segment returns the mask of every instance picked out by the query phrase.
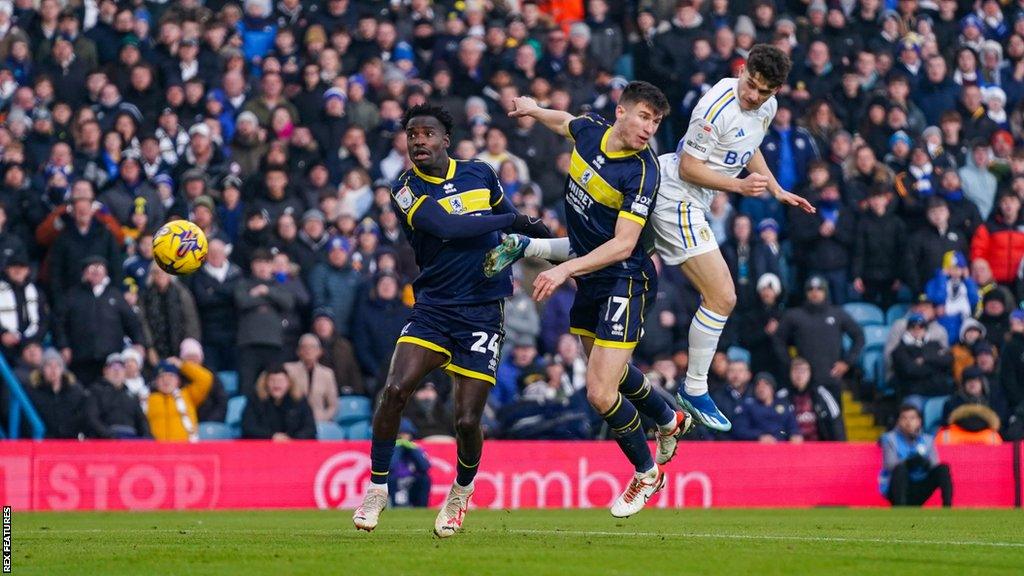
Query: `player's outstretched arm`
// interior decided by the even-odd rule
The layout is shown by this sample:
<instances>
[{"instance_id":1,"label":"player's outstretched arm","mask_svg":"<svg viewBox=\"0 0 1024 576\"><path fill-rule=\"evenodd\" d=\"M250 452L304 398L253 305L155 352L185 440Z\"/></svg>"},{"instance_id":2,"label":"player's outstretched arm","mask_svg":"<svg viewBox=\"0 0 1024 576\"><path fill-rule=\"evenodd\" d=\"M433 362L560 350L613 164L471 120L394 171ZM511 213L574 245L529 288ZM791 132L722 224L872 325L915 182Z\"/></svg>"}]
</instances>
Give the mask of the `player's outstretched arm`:
<instances>
[{"instance_id":1,"label":"player's outstretched arm","mask_svg":"<svg viewBox=\"0 0 1024 576\"><path fill-rule=\"evenodd\" d=\"M540 107L534 99L526 96L522 96L514 99L514 109L508 113L509 117L516 118L524 116L531 116L549 129L565 137L570 137L569 124L575 117L571 114L563 111L547 109Z\"/></svg>"},{"instance_id":2,"label":"player's outstretched arm","mask_svg":"<svg viewBox=\"0 0 1024 576\"><path fill-rule=\"evenodd\" d=\"M679 163L679 177L684 181L700 187L735 193L747 196L762 194L768 188L768 178L759 173L752 172L745 178L741 179L722 174L709 167L706 162L683 151Z\"/></svg>"},{"instance_id":3,"label":"player's outstretched arm","mask_svg":"<svg viewBox=\"0 0 1024 576\"><path fill-rule=\"evenodd\" d=\"M760 150L756 149L753 156L747 165L747 170L753 174L758 174L768 178L767 189L775 199L784 204L799 207L807 213L813 213L817 211L807 200L800 196L789 192L782 188L772 173Z\"/></svg>"},{"instance_id":4,"label":"player's outstretched arm","mask_svg":"<svg viewBox=\"0 0 1024 576\"><path fill-rule=\"evenodd\" d=\"M540 274L534 282L534 299L539 301L549 296L570 277L582 275L599 270L627 259L633 251L639 239L643 225L631 219L620 216L616 221L615 234L612 238L585 255L568 260Z\"/></svg>"},{"instance_id":5,"label":"player's outstretched arm","mask_svg":"<svg viewBox=\"0 0 1024 576\"><path fill-rule=\"evenodd\" d=\"M413 228L443 239L456 239L469 238L507 229L517 233L543 235L548 229L539 220L516 212L509 212L492 215L475 215L471 216L450 214L434 199L427 196L421 196L412 206L406 214L407 221Z\"/></svg>"}]
</instances>

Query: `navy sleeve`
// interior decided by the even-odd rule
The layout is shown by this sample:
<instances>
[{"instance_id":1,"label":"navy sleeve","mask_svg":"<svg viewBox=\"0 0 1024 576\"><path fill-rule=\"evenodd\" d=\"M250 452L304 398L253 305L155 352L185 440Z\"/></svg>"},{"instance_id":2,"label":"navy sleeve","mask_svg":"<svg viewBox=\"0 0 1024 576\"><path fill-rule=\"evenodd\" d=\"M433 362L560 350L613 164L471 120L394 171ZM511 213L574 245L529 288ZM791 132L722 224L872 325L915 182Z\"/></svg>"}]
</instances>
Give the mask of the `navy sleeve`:
<instances>
[{"instance_id":1,"label":"navy sleeve","mask_svg":"<svg viewBox=\"0 0 1024 576\"><path fill-rule=\"evenodd\" d=\"M566 135L574 141L579 139L580 135L589 130L594 130L595 134L599 134L603 135L604 131L609 127L607 123L601 116L593 112L579 116L570 121L568 129L569 133ZM599 140L601 136L596 136Z\"/></svg>"},{"instance_id":2,"label":"navy sleeve","mask_svg":"<svg viewBox=\"0 0 1024 576\"><path fill-rule=\"evenodd\" d=\"M474 237L501 230L512 225L516 218L516 213L507 213L495 215L462 216L450 214L442 208L436 200L425 195L420 197L410 209L407 215L407 222L412 228L443 239L454 239Z\"/></svg>"}]
</instances>

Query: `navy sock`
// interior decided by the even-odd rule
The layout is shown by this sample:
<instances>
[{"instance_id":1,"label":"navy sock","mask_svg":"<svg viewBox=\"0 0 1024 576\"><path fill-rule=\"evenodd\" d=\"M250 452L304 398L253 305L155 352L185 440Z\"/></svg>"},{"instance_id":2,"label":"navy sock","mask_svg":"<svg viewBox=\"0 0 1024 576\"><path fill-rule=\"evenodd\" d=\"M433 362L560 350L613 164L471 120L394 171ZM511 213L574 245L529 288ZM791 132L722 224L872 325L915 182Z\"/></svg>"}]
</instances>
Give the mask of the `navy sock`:
<instances>
[{"instance_id":1,"label":"navy sock","mask_svg":"<svg viewBox=\"0 0 1024 576\"><path fill-rule=\"evenodd\" d=\"M621 449L638 472L645 472L654 467L654 462L641 425L640 416L636 408L619 393L616 402L610 410L601 416L612 430Z\"/></svg>"},{"instance_id":2,"label":"navy sock","mask_svg":"<svg viewBox=\"0 0 1024 576\"><path fill-rule=\"evenodd\" d=\"M373 438L371 446L371 483L381 485L387 485L390 465L395 448L395 439L385 440L380 440Z\"/></svg>"},{"instance_id":3,"label":"navy sock","mask_svg":"<svg viewBox=\"0 0 1024 576\"><path fill-rule=\"evenodd\" d=\"M629 363L619 385L619 390L626 399L633 403L639 412L651 419L659 426L664 426L675 422L675 412L663 396L653 391L652 387L639 369Z\"/></svg>"},{"instance_id":4,"label":"navy sock","mask_svg":"<svg viewBox=\"0 0 1024 576\"><path fill-rule=\"evenodd\" d=\"M457 484L463 487L469 486L475 477L479 467L480 454L471 457L461 454L457 454L457 473L456 480Z\"/></svg>"}]
</instances>

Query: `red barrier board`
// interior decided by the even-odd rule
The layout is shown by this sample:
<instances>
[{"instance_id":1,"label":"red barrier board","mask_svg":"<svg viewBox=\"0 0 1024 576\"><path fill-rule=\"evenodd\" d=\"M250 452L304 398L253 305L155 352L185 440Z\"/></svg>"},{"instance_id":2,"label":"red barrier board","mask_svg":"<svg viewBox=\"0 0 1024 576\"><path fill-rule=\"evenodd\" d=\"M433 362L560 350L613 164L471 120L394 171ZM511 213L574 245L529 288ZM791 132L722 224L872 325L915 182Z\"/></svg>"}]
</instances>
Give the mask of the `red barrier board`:
<instances>
[{"instance_id":1,"label":"red barrier board","mask_svg":"<svg viewBox=\"0 0 1024 576\"><path fill-rule=\"evenodd\" d=\"M306 442L278 443L247 441L176 444L145 442L24 442L0 442L0 492L4 504L23 510L64 510L290 508L354 508L359 502L369 475L369 442ZM876 489L881 450L872 444L840 444L766 445L742 443L683 443L675 460L667 466L668 483L652 504L661 507L761 507L878 506L887 504ZM555 507L607 507L631 476L630 467L614 442L509 442L487 441L473 503L479 507L504 508ZM957 506L1008 507L1014 505L1013 445L997 446L944 447L940 458L951 465ZM422 444L432 461L432 504L439 504L454 478L455 444Z\"/></svg>"}]
</instances>

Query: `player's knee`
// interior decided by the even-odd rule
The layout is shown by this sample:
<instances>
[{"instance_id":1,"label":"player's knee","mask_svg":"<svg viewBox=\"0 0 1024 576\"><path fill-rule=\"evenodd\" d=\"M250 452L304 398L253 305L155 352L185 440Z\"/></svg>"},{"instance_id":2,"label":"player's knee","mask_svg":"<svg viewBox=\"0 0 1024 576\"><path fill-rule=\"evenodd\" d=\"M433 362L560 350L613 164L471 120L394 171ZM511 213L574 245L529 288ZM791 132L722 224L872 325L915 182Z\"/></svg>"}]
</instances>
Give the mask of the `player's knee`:
<instances>
[{"instance_id":1,"label":"player's knee","mask_svg":"<svg viewBox=\"0 0 1024 576\"><path fill-rule=\"evenodd\" d=\"M388 377L387 381L383 390L381 403L385 406L392 405L404 406L412 394L415 389L417 382L413 379L404 375L392 373Z\"/></svg>"},{"instance_id":2,"label":"player's knee","mask_svg":"<svg viewBox=\"0 0 1024 576\"><path fill-rule=\"evenodd\" d=\"M455 423L456 432L459 437L468 437L477 433L480 428L480 416L473 414L461 414L457 416Z\"/></svg>"},{"instance_id":3,"label":"player's knee","mask_svg":"<svg viewBox=\"0 0 1024 576\"><path fill-rule=\"evenodd\" d=\"M737 300L737 295L735 290L730 283L727 287L723 287L714 294L702 295L705 304L711 311L724 316L730 315L736 306Z\"/></svg>"},{"instance_id":4,"label":"player's knee","mask_svg":"<svg viewBox=\"0 0 1024 576\"><path fill-rule=\"evenodd\" d=\"M597 387L590 387L587 392L587 399L591 406L600 414L604 414L612 408L617 400L618 396L617 388L613 388L609 390L601 389Z\"/></svg>"}]
</instances>

